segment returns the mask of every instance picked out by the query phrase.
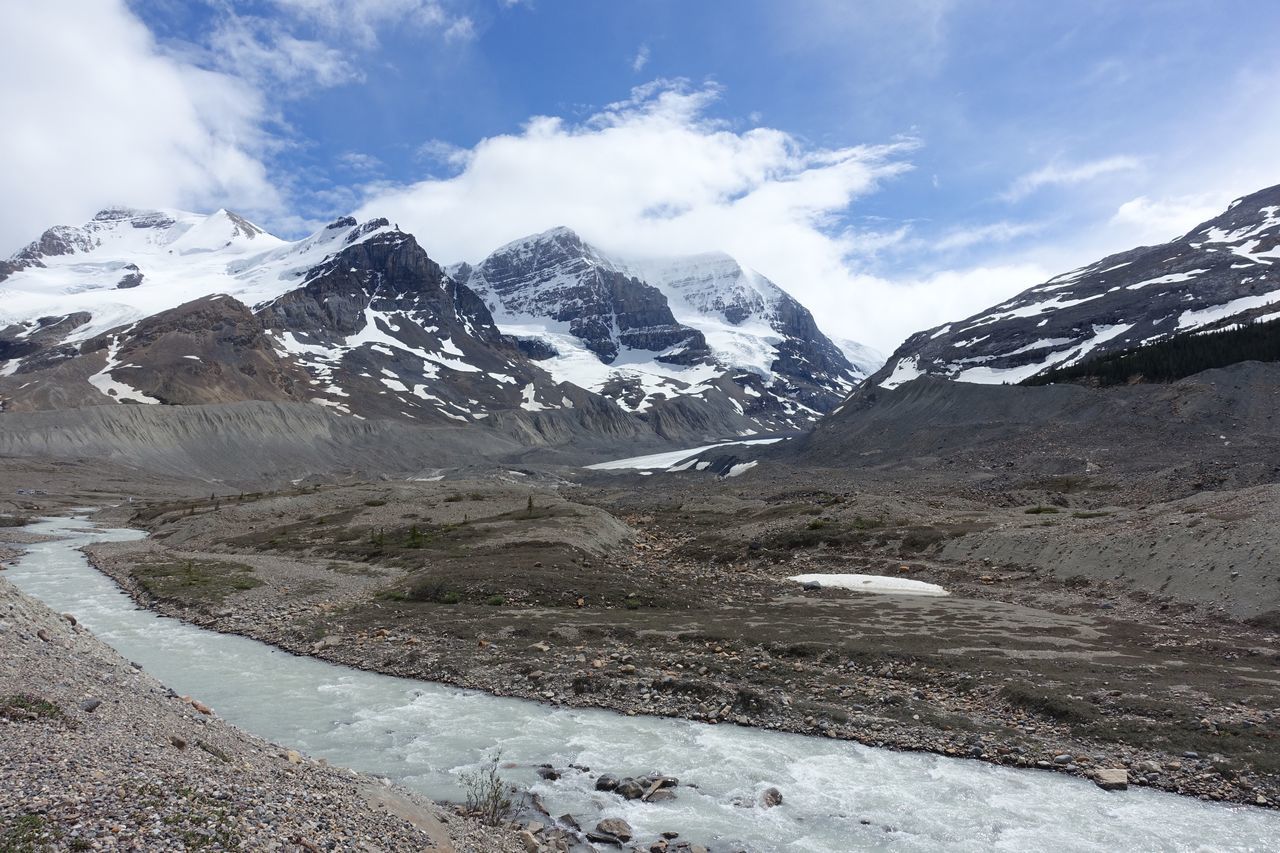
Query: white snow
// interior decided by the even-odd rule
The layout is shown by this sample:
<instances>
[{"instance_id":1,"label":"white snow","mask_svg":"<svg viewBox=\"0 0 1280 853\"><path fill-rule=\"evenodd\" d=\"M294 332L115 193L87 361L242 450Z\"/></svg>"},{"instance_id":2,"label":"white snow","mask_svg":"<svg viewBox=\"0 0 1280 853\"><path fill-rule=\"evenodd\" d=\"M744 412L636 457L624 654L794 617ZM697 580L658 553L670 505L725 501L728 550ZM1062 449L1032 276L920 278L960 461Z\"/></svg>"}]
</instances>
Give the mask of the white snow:
<instances>
[{"instance_id":1,"label":"white snow","mask_svg":"<svg viewBox=\"0 0 1280 853\"><path fill-rule=\"evenodd\" d=\"M1092 336L1080 342L1072 342L1069 348L1049 353L1039 362L1008 368L996 368L985 366L976 366L962 370L951 378L957 381L981 384L1016 384L1050 367L1071 365L1079 362L1100 345L1121 335L1133 328L1134 324L1121 323L1102 327L1092 326Z\"/></svg>"},{"instance_id":2,"label":"white snow","mask_svg":"<svg viewBox=\"0 0 1280 853\"><path fill-rule=\"evenodd\" d=\"M696 456L708 450L733 445L761 445L779 442L782 438L765 438L723 442L699 447L607 461L586 466L588 470L655 469L664 469L669 472L686 470L689 466L679 464L687 460L693 462ZM705 463L699 463L699 470L705 467Z\"/></svg>"},{"instance_id":3,"label":"white snow","mask_svg":"<svg viewBox=\"0 0 1280 853\"><path fill-rule=\"evenodd\" d=\"M529 383L522 389L522 397L521 408L527 411L535 412L548 409L549 407L539 402L535 398L535 388L533 383Z\"/></svg>"},{"instance_id":4,"label":"white snow","mask_svg":"<svg viewBox=\"0 0 1280 853\"><path fill-rule=\"evenodd\" d=\"M108 345L105 367L88 378L89 383L106 395L117 401L129 401L137 403L158 404L159 400L143 393L112 377L112 370L125 369L129 366L118 365L119 336L112 336Z\"/></svg>"},{"instance_id":5,"label":"white snow","mask_svg":"<svg viewBox=\"0 0 1280 853\"><path fill-rule=\"evenodd\" d=\"M1137 290L1152 285L1157 285L1178 283L1190 280L1208 271L1205 269L1197 269L1186 272L1171 274L1138 282L1133 284L1127 285L1124 289L1133 290Z\"/></svg>"},{"instance_id":6,"label":"white snow","mask_svg":"<svg viewBox=\"0 0 1280 853\"><path fill-rule=\"evenodd\" d=\"M822 587L843 589L869 593L926 596L948 596L948 592L939 585L904 578L875 575L834 573L832 574L806 574L791 576L787 579L800 583L819 583Z\"/></svg>"},{"instance_id":7,"label":"white snow","mask_svg":"<svg viewBox=\"0 0 1280 853\"><path fill-rule=\"evenodd\" d=\"M1237 298L1226 303L1203 309L1184 311L1180 316L1178 322L1178 330L1201 327L1249 309L1261 307L1280 302L1280 290L1268 293Z\"/></svg>"},{"instance_id":8,"label":"white snow","mask_svg":"<svg viewBox=\"0 0 1280 853\"><path fill-rule=\"evenodd\" d=\"M1043 302L1036 302L983 316L961 332L967 332L991 323L1019 317L1030 317L1047 312L1075 306L1100 298L1105 294L1100 293L1095 295L1075 299L1059 296Z\"/></svg>"},{"instance_id":9,"label":"white snow","mask_svg":"<svg viewBox=\"0 0 1280 853\"><path fill-rule=\"evenodd\" d=\"M907 358L900 359L889 376L879 383L881 388L892 389L921 376L926 372L919 367L919 355L914 355Z\"/></svg>"},{"instance_id":10,"label":"white snow","mask_svg":"<svg viewBox=\"0 0 1280 853\"><path fill-rule=\"evenodd\" d=\"M538 363L558 382L568 382L598 393L613 382L636 385L640 398L617 397L620 406L644 413L659 399L682 395L702 395L712 390L711 383L732 368L758 374L767 386L777 378L772 369L782 337L772 326L779 303L788 297L777 285L723 253L661 258L621 258L606 255L589 246L561 268L544 269L540 280L501 296L485 276L484 263L477 265L467 283L488 303L497 325L507 334L547 342L558 354ZM665 353L621 347L613 362L606 364L570 332L569 323L552 319L565 306L571 307L572 294L594 270L637 277L664 293L676 322L702 332L717 364L701 364L689 367L663 362L660 358L677 354L679 346ZM568 229L558 228L509 243L490 255L510 255L520 263L549 248L550 243L574 237ZM878 353L852 341L834 341L864 376L876 370L883 361Z\"/></svg>"},{"instance_id":11,"label":"white snow","mask_svg":"<svg viewBox=\"0 0 1280 853\"><path fill-rule=\"evenodd\" d=\"M92 320L72 332L66 342L79 342L209 294L228 294L251 307L270 301L304 284L301 275L347 245L346 240L361 226L326 229L295 243L287 243L224 211L204 215L174 210L121 212L119 218L96 220L70 230L85 247L70 254L43 258L44 267L32 267L16 272L5 282L5 299L0 305L0 326L41 316L60 316L79 311L90 312ZM136 265L144 277L139 287L116 289L130 264ZM364 239L389 229L379 228L355 236Z\"/></svg>"},{"instance_id":12,"label":"white snow","mask_svg":"<svg viewBox=\"0 0 1280 853\"><path fill-rule=\"evenodd\" d=\"M725 475L726 478L734 477L744 473L758 465L758 460L752 460L747 462L734 464L729 469Z\"/></svg>"}]
</instances>

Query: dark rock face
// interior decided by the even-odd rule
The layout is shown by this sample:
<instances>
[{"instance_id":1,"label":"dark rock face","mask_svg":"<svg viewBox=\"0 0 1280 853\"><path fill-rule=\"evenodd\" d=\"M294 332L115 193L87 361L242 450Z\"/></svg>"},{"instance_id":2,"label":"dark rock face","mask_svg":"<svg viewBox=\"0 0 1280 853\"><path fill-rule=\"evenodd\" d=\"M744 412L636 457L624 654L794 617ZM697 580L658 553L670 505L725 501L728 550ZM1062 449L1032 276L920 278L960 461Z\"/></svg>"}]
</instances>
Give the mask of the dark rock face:
<instances>
[{"instance_id":1,"label":"dark rock face","mask_svg":"<svg viewBox=\"0 0 1280 853\"><path fill-rule=\"evenodd\" d=\"M774 378L744 404L753 416L782 412L787 403L798 403L815 412L824 412L836 405L865 373L852 365L846 355L819 329L811 313L786 292L764 276L747 269L730 256L722 253L707 254L639 262L634 266L653 284L697 314L748 330L766 327L770 332L757 343L762 352L772 350L767 366Z\"/></svg>"},{"instance_id":2,"label":"dark rock face","mask_svg":"<svg viewBox=\"0 0 1280 853\"><path fill-rule=\"evenodd\" d=\"M514 345L528 358L537 361L553 358L559 354L555 347L548 342L540 338L524 337L513 338Z\"/></svg>"},{"instance_id":3,"label":"dark rock face","mask_svg":"<svg viewBox=\"0 0 1280 853\"><path fill-rule=\"evenodd\" d=\"M228 296L209 296L151 316L121 335L118 351L119 372L131 387L162 402L179 406L252 400L306 402L310 377L295 364L280 358L259 319L243 304ZM105 337L87 342L86 351L101 350L108 345Z\"/></svg>"},{"instance_id":4,"label":"dark rock face","mask_svg":"<svg viewBox=\"0 0 1280 853\"><path fill-rule=\"evenodd\" d=\"M818 328L811 314L777 286L722 253L632 263L604 255L567 228L558 228L502 246L477 266L458 264L449 272L481 294L502 323L544 324L549 338L567 331L601 362L621 368L591 387L628 410L643 414L661 433L663 422L685 430L696 422L709 430L737 433L746 428L795 429L836 405L862 375ZM717 351L700 330L704 319L712 329L741 325L743 335ZM554 346L538 347L521 342L522 349L534 358L555 359ZM699 366L712 368L714 372L682 373L677 369ZM652 368L654 363L678 368L670 374ZM638 371L627 368L647 362L649 366ZM687 394L695 400L676 403Z\"/></svg>"},{"instance_id":5,"label":"dark rock face","mask_svg":"<svg viewBox=\"0 0 1280 853\"><path fill-rule=\"evenodd\" d=\"M366 328L366 311L397 311L411 313L421 326L433 326L450 334L457 332L494 345L502 341L487 309L477 295L447 277L410 235L391 230L362 241L358 237L386 226L386 220L375 220L352 233L349 246L309 273L306 284L259 309L266 326L291 331L317 344L333 344Z\"/></svg>"},{"instance_id":6,"label":"dark rock face","mask_svg":"<svg viewBox=\"0 0 1280 853\"><path fill-rule=\"evenodd\" d=\"M1155 247L1141 247L1111 256L1038 285L1001 304L962 321L915 334L902 345L870 382L892 387L921 373L980 382L1016 382L1055 366L1066 366L1090 357L1164 339L1193 330L1210 330L1280 311L1280 185L1240 198L1223 214L1200 225L1181 238Z\"/></svg>"},{"instance_id":7,"label":"dark rock face","mask_svg":"<svg viewBox=\"0 0 1280 853\"><path fill-rule=\"evenodd\" d=\"M891 390L869 385L816 425L810 434L776 451L814 466L848 468L883 466L964 483L974 476L992 494L1047 477L1094 478L1099 488L1139 494L1145 502L1156 495L1180 497L1193 490L1240 488L1274 481L1280 466L1280 425L1274 415L1276 394L1280 391L1280 364L1245 362L1166 384L1140 384L1101 389L1069 384L1028 387L965 383L928 375ZM1231 441L1206 439L1229 434Z\"/></svg>"},{"instance_id":8,"label":"dark rock face","mask_svg":"<svg viewBox=\"0 0 1280 853\"><path fill-rule=\"evenodd\" d=\"M93 245L92 237L82 229L68 226L55 226L46 230L39 239L29 244L9 259L5 261L0 261L0 281L4 280L14 273L30 267L44 267L42 258L72 254L77 251L88 251Z\"/></svg>"},{"instance_id":9,"label":"dark rock face","mask_svg":"<svg viewBox=\"0 0 1280 853\"><path fill-rule=\"evenodd\" d=\"M783 337L777 347L777 358L771 368L795 385L798 399L806 405L822 412L828 411L840 402L849 383L855 381L858 375L842 351L831 342L819 329L810 311L784 292L773 309L771 326Z\"/></svg>"},{"instance_id":10,"label":"dark rock face","mask_svg":"<svg viewBox=\"0 0 1280 853\"><path fill-rule=\"evenodd\" d=\"M140 286L144 278L136 264L129 264L124 268L130 271L123 275L115 289L128 289Z\"/></svg>"},{"instance_id":11,"label":"dark rock face","mask_svg":"<svg viewBox=\"0 0 1280 853\"><path fill-rule=\"evenodd\" d=\"M657 352L679 347L676 363L687 364L710 355L702 333L677 323L662 292L640 280L609 268L574 232L560 228L498 250L478 266L460 265L454 273L462 282L480 281L512 313L544 317L568 325L568 330L605 363L613 362L622 346Z\"/></svg>"}]
</instances>

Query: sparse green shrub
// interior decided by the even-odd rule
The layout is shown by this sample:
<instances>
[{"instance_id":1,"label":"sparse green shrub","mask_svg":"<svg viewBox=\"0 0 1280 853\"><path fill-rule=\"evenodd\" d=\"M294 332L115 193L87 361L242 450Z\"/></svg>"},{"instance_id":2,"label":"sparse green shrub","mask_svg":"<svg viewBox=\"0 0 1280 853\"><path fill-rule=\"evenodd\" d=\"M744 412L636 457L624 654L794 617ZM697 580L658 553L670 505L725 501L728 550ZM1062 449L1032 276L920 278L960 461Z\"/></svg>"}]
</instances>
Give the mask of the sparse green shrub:
<instances>
[{"instance_id":1,"label":"sparse green shrub","mask_svg":"<svg viewBox=\"0 0 1280 853\"><path fill-rule=\"evenodd\" d=\"M497 771L502 753L497 752L477 768L461 774L461 782L466 794L465 809L490 826L498 826L507 820L512 812L512 802L509 795L510 787Z\"/></svg>"},{"instance_id":2,"label":"sparse green shrub","mask_svg":"<svg viewBox=\"0 0 1280 853\"><path fill-rule=\"evenodd\" d=\"M1058 513L1059 511L1058 507L1048 506L1034 506L1025 510L1025 514L1043 514Z\"/></svg>"},{"instance_id":3,"label":"sparse green shrub","mask_svg":"<svg viewBox=\"0 0 1280 853\"><path fill-rule=\"evenodd\" d=\"M485 603L490 606L502 606L505 602L505 598L499 594L493 594L486 598Z\"/></svg>"},{"instance_id":4,"label":"sparse green shrub","mask_svg":"<svg viewBox=\"0 0 1280 853\"><path fill-rule=\"evenodd\" d=\"M64 715L61 709L55 704L32 694L23 692L0 697L0 718L17 719L61 719Z\"/></svg>"}]
</instances>

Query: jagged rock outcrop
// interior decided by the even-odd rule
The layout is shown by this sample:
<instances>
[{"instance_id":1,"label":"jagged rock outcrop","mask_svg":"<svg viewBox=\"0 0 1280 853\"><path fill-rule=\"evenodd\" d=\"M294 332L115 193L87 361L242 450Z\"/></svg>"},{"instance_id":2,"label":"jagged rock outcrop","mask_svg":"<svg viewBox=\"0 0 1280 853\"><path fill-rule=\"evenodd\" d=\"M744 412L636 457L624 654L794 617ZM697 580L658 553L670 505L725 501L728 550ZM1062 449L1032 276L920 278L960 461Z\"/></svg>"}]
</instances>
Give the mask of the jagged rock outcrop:
<instances>
[{"instance_id":1,"label":"jagged rock outcrop","mask_svg":"<svg viewBox=\"0 0 1280 853\"><path fill-rule=\"evenodd\" d=\"M610 257L562 226L503 246L477 265L461 264L448 268L451 275L476 290L489 305L499 326L516 336L520 347L557 378L588 387L657 424L663 420L714 422L737 434L748 430L801 428L836 404L867 371L852 366L843 352L820 331L810 312L774 284L721 253L678 258L635 260ZM680 408L659 418L657 410L682 398ZM701 418L692 415L690 407L708 407Z\"/></svg>"},{"instance_id":2,"label":"jagged rock outcrop","mask_svg":"<svg viewBox=\"0 0 1280 853\"><path fill-rule=\"evenodd\" d=\"M541 317L567 325L567 331L606 364L614 362L622 348L652 351L676 364L692 364L710 354L701 333L678 323L661 291L612 267L603 257L568 228L559 228L503 246L475 267L463 263L452 272L461 282L495 298L501 314Z\"/></svg>"}]
</instances>

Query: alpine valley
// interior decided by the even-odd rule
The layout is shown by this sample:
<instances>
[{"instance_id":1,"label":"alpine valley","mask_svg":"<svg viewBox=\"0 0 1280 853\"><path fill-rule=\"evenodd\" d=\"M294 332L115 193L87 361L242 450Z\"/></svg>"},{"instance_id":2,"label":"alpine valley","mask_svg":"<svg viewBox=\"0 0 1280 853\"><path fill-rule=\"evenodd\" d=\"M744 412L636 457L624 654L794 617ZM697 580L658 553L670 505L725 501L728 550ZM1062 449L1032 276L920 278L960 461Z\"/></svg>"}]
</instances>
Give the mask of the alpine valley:
<instances>
[{"instance_id":1,"label":"alpine valley","mask_svg":"<svg viewBox=\"0 0 1280 853\"><path fill-rule=\"evenodd\" d=\"M724 254L642 259L605 252L565 227L518 239L475 261L440 267L416 239L386 220L340 219L296 243L279 240L237 215L106 209L84 226L52 228L0 267L0 492L6 499L0 557L30 553L1 577L3 644L0 725L20 732L26 788L68 837L143 826L68 755L73 743L122 778L142 754L175 781L171 822L206 813L183 790L227 791L236 802L328 802L288 787L303 767L318 790L335 783L319 758L400 769L402 783L445 798L458 767L479 767L475 741L510 748L517 759L485 765L521 790L520 809L466 850L780 850L802 835L822 849L952 846L953 820L967 820L963 849L997 849L1015 825L1016 847L1198 849L1209 826L1224 849L1264 849L1280 828L1280 256L1280 186L1242 197L1223 213L1167 244L1131 249L1054 278L978 314L912 335L885 363L861 345L835 344L785 290ZM228 707L271 707L269 731L299 749L266 747L147 682L89 641L77 618L137 620L136 605L199 627L255 639L249 701L229 687ZM164 628L153 660L218 697L204 633L183 639ZM396 681L393 701L362 699L370 683L335 665L471 689L429 694ZM56 593L70 621L9 591L5 577ZM74 521L38 522L87 508L95 522L130 528L97 542ZM447 814L448 833L477 831L475 803ZM155 721L159 735L120 734L118 716ZM244 794L249 773L277 773L266 798ZM352 805L343 814L372 826L388 816ZM63 715L75 729L34 721L35 710ZM84 818L84 801L123 818ZM120 749L80 746L83 730Z\"/></svg>"}]
</instances>

